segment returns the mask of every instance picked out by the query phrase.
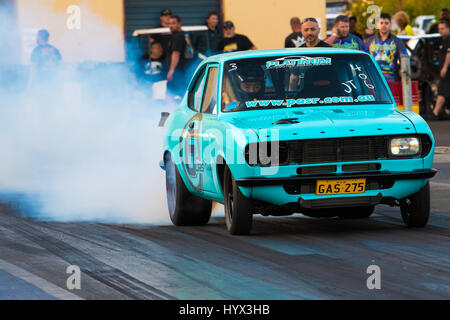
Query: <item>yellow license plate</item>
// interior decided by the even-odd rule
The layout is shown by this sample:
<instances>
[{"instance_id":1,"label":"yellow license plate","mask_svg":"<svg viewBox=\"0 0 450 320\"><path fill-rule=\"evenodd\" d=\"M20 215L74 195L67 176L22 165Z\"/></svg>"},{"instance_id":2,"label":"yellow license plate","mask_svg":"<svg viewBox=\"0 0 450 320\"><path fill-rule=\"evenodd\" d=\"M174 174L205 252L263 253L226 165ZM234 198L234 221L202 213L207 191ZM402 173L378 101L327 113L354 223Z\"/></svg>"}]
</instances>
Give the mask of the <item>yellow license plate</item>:
<instances>
[{"instance_id":1,"label":"yellow license plate","mask_svg":"<svg viewBox=\"0 0 450 320\"><path fill-rule=\"evenodd\" d=\"M316 195L325 195L344 194L365 193L366 179L364 178L362 179L354 179L332 180L318 180L316 186Z\"/></svg>"}]
</instances>

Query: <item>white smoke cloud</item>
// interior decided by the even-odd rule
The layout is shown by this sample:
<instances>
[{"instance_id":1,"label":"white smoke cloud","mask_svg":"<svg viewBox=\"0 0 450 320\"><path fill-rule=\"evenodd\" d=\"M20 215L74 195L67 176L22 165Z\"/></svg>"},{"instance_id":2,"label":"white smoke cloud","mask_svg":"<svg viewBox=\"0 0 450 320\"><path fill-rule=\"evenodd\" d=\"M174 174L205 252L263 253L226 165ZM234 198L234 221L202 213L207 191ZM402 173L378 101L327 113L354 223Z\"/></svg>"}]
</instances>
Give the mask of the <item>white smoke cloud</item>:
<instances>
[{"instance_id":1,"label":"white smoke cloud","mask_svg":"<svg viewBox=\"0 0 450 320\"><path fill-rule=\"evenodd\" d=\"M91 98L87 100L83 99L81 104L68 104L66 91L66 101L63 105L28 99L23 96L19 103L2 106L0 112L0 126L2 130L0 142L0 189L4 193L17 193L32 196L40 205L39 215L46 218L64 220L95 220L100 219L125 222L146 222L167 221L167 211L165 201L165 187L163 171L158 167L158 162L161 158L161 130L157 127L159 110L150 106L145 106L121 99L120 95L115 97L116 104ZM75 96L74 101L80 100Z\"/></svg>"},{"instance_id":2,"label":"white smoke cloud","mask_svg":"<svg viewBox=\"0 0 450 320\"><path fill-rule=\"evenodd\" d=\"M25 88L25 82L12 88L0 76L0 192L2 201L13 201L21 207L22 213L41 219L64 221L98 221L128 223L164 223L169 222L166 200L164 174L158 164L162 156L161 150L162 130L157 126L161 112L165 107L152 104L137 93L129 74L123 67L97 67L82 74L75 68L66 65L57 84L45 90L39 89L33 93ZM102 20L89 21L89 25L101 25ZM0 69L11 70L11 66L0 65ZM95 19L94 14L82 12L91 19ZM85 50L99 49L88 45Z\"/></svg>"}]
</instances>

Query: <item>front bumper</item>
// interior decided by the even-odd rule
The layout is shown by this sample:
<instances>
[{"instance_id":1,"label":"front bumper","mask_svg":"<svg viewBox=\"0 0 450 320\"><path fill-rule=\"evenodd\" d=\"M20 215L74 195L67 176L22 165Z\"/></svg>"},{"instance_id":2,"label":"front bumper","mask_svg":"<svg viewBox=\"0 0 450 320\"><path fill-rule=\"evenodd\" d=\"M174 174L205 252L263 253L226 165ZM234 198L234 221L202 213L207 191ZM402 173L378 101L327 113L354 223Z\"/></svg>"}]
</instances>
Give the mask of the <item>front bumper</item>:
<instances>
[{"instance_id":1,"label":"front bumper","mask_svg":"<svg viewBox=\"0 0 450 320\"><path fill-rule=\"evenodd\" d=\"M271 186L276 185L281 185L289 183L302 182L304 183L309 182L314 182L318 180L346 179L363 178L388 178L396 180L404 180L427 179L432 178L437 173L437 169L422 169L408 172L391 172L387 171L375 172L343 173L337 174L324 174L316 175L298 176L282 178L267 178L263 177L251 178L247 178L236 180L237 185L241 187Z\"/></svg>"},{"instance_id":2,"label":"front bumper","mask_svg":"<svg viewBox=\"0 0 450 320\"><path fill-rule=\"evenodd\" d=\"M381 171L375 172L342 173L326 174L302 175L287 177L261 178L263 177L238 179L236 182L241 189L245 189L252 199L272 203L270 204L281 206L295 203L299 204L304 208L326 208L348 206L354 206L371 205L385 202L389 199L402 199L416 192L422 188L426 182L436 174L438 170L432 169L420 169L404 172ZM371 189L366 187L366 192L359 194L319 195L315 194L315 185L317 180L348 179L354 178L366 178L368 185L374 183L377 187ZM297 185L296 189L291 187ZM307 188L303 188L306 184Z\"/></svg>"}]
</instances>

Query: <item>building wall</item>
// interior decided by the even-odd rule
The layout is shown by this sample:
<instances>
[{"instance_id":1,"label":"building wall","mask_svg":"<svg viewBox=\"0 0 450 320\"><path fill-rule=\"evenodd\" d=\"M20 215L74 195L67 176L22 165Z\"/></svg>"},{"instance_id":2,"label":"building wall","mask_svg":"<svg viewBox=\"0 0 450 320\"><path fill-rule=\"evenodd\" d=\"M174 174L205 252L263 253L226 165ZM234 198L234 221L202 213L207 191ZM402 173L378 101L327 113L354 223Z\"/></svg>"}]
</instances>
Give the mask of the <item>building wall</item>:
<instances>
[{"instance_id":1,"label":"building wall","mask_svg":"<svg viewBox=\"0 0 450 320\"><path fill-rule=\"evenodd\" d=\"M16 0L16 9L21 40L21 57L22 63L29 63L31 51L35 44L35 38L37 30L44 28L50 32L50 43L54 45L60 50L64 61L68 62L91 61L110 61L115 62L124 60L124 15L123 0ZM76 21L77 14L73 12L67 13L68 8L73 5L78 6L80 10L80 29L76 28ZM75 28L70 29L67 22Z\"/></svg>"},{"instance_id":2,"label":"building wall","mask_svg":"<svg viewBox=\"0 0 450 320\"><path fill-rule=\"evenodd\" d=\"M236 32L247 35L258 49L265 49L280 48L284 46L284 40L287 35L292 32L289 22L291 17L297 16L301 19L308 17L314 17L319 18L323 27L321 31L321 37L325 36L326 22L325 18L326 6L326 0L285 0L281 1L271 0L223 0L224 19L233 21L236 28Z\"/></svg>"},{"instance_id":3,"label":"building wall","mask_svg":"<svg viewBox=\"0 0 450 320\"><path fill-rule=\"evenodd\" d=\"M31 52L35 45L35 38L37 30L43 28L48 29L51 35L50 42L60 50L64 61L69 62L94 61L105 61L116 62L125 60L124 35L125 15L124 0L15 0L18 31L20 42L20 62L29 63ZM303 18L311 16L318 17L325 26L325 0L285 0L281 1L269 0L222 0L224 19L233 21L236 26L236 31L247 35L259 49L278 48L283 47L285 38L291 31L289 21L292 16ZM80 6L81 12L80 29L68 29L67 22L71 19L71 15L65 11L72 5ZM322 38L325 34L325 30L322 30Z\"/></svg>"}]
</instances>

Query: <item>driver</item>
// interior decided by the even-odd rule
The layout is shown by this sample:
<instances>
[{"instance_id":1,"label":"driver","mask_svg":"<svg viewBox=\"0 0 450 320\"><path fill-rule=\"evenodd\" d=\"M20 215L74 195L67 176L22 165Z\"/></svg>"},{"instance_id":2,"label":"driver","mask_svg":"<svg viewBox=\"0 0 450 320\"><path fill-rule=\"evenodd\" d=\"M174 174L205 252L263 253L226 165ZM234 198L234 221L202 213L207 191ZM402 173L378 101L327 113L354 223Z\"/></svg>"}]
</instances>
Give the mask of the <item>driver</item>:
<instances>
[{"instance_id":1,"label":"driver","mask_svg":"<svg viewBox=\"0 0 450 320\"><path fill-rule=\"evenodd\" d=\"M236 67L228 73L227 79L225 80L224 89L222 96L222 101L226 110L238 109L245 108L245 101L260 99L265 89L265 74L260 65L256 64Z\"/></svg>"},{"instance_id":2,"label":"driver","mask_svg":"<svg viewBox=\"0 0 450 320\"><path fill-rule=\"evenodd\" d=\"M259 97L264 90L264 72L259 65L252 65L242 70L238 73L236 77L238 81L239 91L244 94L246 99L253 99Z\"/></svg>"},{"instance_id":3,"label":"driver","mask_svg":"<svg viewBox=\"0 0 450 320\"><path fill-rule=\"evenodd\" d=\"M244 92L253 94L258 93L260 92L263 86L263 78L254 76L250 74L245 77L241 83L240 81L240 90Z\"/></svg>"}]
</instances>

